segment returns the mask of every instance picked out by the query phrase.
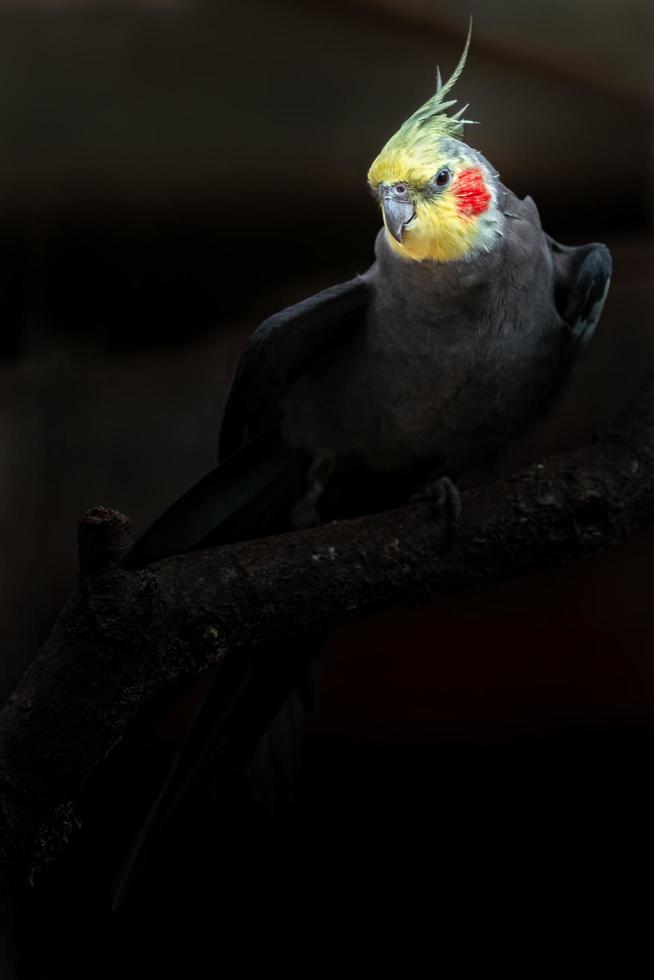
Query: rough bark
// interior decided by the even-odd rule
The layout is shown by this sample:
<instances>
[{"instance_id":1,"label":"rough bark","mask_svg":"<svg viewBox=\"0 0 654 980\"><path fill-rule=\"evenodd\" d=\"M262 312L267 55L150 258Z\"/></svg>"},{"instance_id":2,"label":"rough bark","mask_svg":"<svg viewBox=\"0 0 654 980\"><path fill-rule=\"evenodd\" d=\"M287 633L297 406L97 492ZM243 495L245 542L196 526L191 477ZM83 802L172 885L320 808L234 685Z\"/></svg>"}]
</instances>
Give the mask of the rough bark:
<instances>
[{"instance_id":1,"label":"rough bark","mask_svg":"<svg viewBox=\"0 0 654 980\"><path fill-rule=\"evenodd\" d=\"M0 889L24 875L36 846L56 855L74 824L69 807L90 773L120 740L128 723L154 696L175 681L195 674L265 640L309 633L375 609L419 602L487 580L495 580L581 559L611 546L654 517L654 374L648 377L636 401L612 430L586 448L539 462L518 474L462 495L463 520L454 542L450 542L428 504L416 504L403 509L292 534L222 547L169 559L142 570L126 570L121 562L130 545L128 519L114 511L97 507L80 522L80 582L45 644L0 716Z\"/></svg>"}]
</instances>

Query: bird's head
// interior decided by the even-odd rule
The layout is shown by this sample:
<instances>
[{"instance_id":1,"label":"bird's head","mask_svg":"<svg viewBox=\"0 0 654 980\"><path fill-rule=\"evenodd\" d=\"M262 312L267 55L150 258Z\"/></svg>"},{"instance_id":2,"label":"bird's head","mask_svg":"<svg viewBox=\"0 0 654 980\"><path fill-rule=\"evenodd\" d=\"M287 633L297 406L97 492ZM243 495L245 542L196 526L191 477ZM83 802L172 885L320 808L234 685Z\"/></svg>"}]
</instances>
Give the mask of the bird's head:
<instances>
[{"instance_id":1,"label":"bird's head","mask_svg":"<svg viewBox=\"0 0 654 980\"><path fill-rule=\"evenodd\" d=\"M450 117L445 111L456 103L445 98L463 71L470 41L470 30L463 53L451 78L443 85L438 72L436 93L408 119L383 148L369 170L368 181L382 208L388 243L406 259L442 261L470 259L480 252L492 251L501 238L502 215L497 205L497 174L483 156L460 139L465 125L472 121L461 118L467 106Z\"/></svg>"}]
</instances>

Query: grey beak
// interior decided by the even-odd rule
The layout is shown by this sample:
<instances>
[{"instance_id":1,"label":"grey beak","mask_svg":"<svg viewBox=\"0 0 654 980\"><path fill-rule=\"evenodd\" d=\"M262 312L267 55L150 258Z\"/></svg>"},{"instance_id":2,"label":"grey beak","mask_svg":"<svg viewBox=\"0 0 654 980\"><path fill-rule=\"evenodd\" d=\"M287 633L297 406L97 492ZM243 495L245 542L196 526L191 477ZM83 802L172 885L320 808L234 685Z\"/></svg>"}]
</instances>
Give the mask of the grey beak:
<instances>
[{"instance_id":1,"label":"grey beak","mask_svg":"<svg viewBox=\"0 0 654 980\"><path fill-rule=\"evenodd\" d=\"M413 203L405 197L399 195L394 191L394 187L389 187L382 196L382 206L386 225L390 233L398 243L402 242L405 228L415 215Z\"/></svg>"}]
</instances>

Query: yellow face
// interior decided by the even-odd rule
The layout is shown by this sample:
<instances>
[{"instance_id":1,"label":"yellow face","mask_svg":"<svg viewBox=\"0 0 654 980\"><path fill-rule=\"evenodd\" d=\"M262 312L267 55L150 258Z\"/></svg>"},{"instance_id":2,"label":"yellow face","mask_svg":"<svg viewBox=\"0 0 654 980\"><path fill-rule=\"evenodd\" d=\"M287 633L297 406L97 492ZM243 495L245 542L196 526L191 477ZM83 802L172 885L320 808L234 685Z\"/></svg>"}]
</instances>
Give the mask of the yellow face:
<instances>
[{"instance_id":1,"label":"yellow face","mask_svg":"<svg viewBox=\"0 0 654 980\"><path fill-rule=\"evenodd\" d=\"M402 147L385 148L370 168L368 179L381 204L389 244L400 255L413 260L451 261L464 258L477 250L488 250L496 240L495 220L492 216L495 195L490 173L474 152L459 141L447 139L435 150L433 142L409 149Z\"/></svg>"}]
</instances>

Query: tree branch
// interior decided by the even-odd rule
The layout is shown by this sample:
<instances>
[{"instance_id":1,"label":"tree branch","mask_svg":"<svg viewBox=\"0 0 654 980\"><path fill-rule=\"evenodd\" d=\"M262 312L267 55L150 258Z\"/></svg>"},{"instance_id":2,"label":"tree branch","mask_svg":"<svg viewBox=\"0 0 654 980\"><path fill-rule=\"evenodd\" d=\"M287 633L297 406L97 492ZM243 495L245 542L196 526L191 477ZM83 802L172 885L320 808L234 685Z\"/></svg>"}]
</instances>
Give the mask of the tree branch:
<instances>
[{"instance_id":1,"label":"tree branch","mask_svg":"<svg viewBox=\"0 0 654 980\"><path fill-rule=\"evenodd\" d=\"M417 603L488 580L496 580L581 559L605 549L654 518L654 373L650 374L635 402L613 429L589 447L537 463L517 475L462 494L463 522L455 541L450 543L427 503L300 532L178 556L137 571L124 568L121 560L130 548L129 520L115 511L95 507L80 522L80 581L47 641L0 715L0 890L26 873L37 837L55 854L73 820L68 808L89 775L119 741L131 719L165 687L264 641L313 632L375 609ZM52 833L52 821L65 814L61 831Z\"/></svg>"}]
</instances>

